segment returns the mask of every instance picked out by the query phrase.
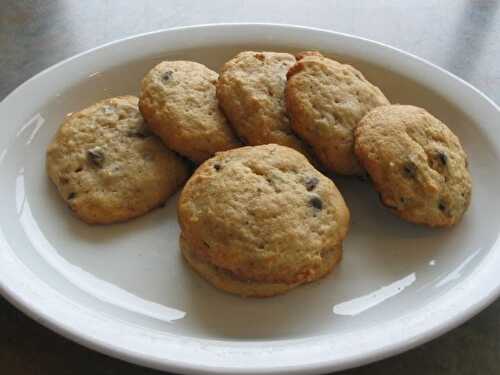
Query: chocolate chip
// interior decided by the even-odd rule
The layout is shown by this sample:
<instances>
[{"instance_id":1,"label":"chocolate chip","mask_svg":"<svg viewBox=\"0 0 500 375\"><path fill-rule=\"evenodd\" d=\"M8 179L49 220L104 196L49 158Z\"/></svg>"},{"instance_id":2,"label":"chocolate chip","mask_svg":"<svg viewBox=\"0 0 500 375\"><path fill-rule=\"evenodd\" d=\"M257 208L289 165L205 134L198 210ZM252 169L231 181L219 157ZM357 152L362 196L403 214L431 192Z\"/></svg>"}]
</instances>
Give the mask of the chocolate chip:
<instances>
[{"instance_id":1,"label":"chocolate chip","mask_svg":"<svg viewBox=\"0 0 500 375\"><path fill-rule=\"evenodd\" d=\"M309 200L310 205L316 209L321 210L323 207L323 203L321 199L319 197L315 196Z\"/></svg>"},{"instance_id":2,"label":"chocolate chip","mask_svg":"<svg viewBox=\"0 0 500 375\"><path fill-rule=\"evenodd\" d=\"M319 182L319 179L316 177L308 177L305 182L305 186L307 191L312 191L316 187Z\"/></svg>"},{"instance_id":3,"label":"chocolate chip","mask_svg":"<svg viewBox=\"0 0 500 375\"><path fill-rule=\"evenodd\" d=\"M97 167L102 167L104 162L105 158L104 154L100 147L94 147L93 149L89 149L87 152L87 158L89 162L93 165Z\"/></svg>"},{"instance_id":4,"label":"chocolate chip","mask_svg":"<svg viewBox=\"0 0 500 375\"><path fill-rule=\"evenodd\" d=\"M221 169L221 165L217 163L218 164L214 164L213 166L216 171L219 171Z\"/></svg>"},{"instance_id":5,"label":"chocolate chip","mask_svg":"<svg viewBox=\"0 0 500 375\"><path fill-rule=\"evenodd\" d=\"M403 170L405 177L411 178L415 178L416 176L417 170L417 166L411 161L404 164Z\"/></svg>"},{"instance_id":6,"label":"chocolate chip","mask_svg":"<svg viewBox=\"0 0 500 375\"><path fill-rule=\"evenodd\" d=\"M76 168L74 172L76 173L80 173L79 172L83 171L83 167L81 166L80 165L77 169Z\"/></svg>"},{"instance_id":7,"label":"chocolate chip","mask_svg":"<svg viewBox=\"0 0 500 375\"><path fill-rule=\"evenodd\" d=\"M255 58L256 58L261 61L263 61L265 59L265 55L261 53L257 53L256 55L255 53Z\"/></svg>"},{"instance_id":8,"label":"chocolate chip","mask_svg":"<svg viewBox=\"0 0 500 375\"><path fill-rule=\"evenodd\" d=\"M75 198L76 197L76 193L74 192L70 192L67 198L69 200L71 200Z\"/></svg>"},{"instance_id":9,"label":"chocolate chip","mask_svg":"<svg viewBox=\"0 0 500 375\"><path fill-rule=\"evenodd\" d=\"M438 154L437 155L439 160L442 164L442 165L446 166L447 164L448 158L446 154L442 152L438 152Z\"/></svg>"},{"instance_id":10,"label":"chocolate chip","mask_svg":"<svg viewBox=\"0 0 500 375\"><path fill-rule=\"evenodd\" d=\"M167 81L171 79L173 75L173 72L171 71L167 71L162 75L162 79L165 81Z\"/></svg>"},{"instance_id":11,"label":"chocolate chip","mask_svg":"<svg viewBox=\"0 0 500 375\"><path fill-rule=\"evenodd\" d=\"M446 203L444 203L441 199L438 203L438 206L439 210L443 211L444 212L446 211L447 207Z\"/></svg>"}]
</instances>

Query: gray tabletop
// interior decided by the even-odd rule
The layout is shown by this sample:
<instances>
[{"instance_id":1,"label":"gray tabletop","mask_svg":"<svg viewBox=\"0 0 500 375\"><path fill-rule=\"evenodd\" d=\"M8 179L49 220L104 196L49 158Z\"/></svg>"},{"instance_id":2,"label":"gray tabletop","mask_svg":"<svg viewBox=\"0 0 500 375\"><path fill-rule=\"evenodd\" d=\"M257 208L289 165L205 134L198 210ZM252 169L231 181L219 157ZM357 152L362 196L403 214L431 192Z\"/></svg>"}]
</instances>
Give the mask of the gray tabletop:
<instances>
[{"instance_id":1,"label":"gray tabletop","mask_svg":"<svg viewBox=\"0 0 500 375\"><path fill-rule=\"evenodd\" d=\"M454 73L476 86L496 102L500 103L500 1L474 1L434 0L388 1L384 0L348 1L293 0L283 1L261 0L162 1L56 0L39 1L23 0L0 0L0 99L32 75L53 64L74 54L110 41L143 32L184 25L224 22L267 22L295 24L323 28L354 34L393 45L422 57ZM153 374L157 372L125 363L88 350L57 335L26 317L0 297L0 374ZM470 321L449 333L416 349L387 360L345 372L347 374L496 374L500 373L500 302L499 300Z\"/></svg>"}]
</instances>

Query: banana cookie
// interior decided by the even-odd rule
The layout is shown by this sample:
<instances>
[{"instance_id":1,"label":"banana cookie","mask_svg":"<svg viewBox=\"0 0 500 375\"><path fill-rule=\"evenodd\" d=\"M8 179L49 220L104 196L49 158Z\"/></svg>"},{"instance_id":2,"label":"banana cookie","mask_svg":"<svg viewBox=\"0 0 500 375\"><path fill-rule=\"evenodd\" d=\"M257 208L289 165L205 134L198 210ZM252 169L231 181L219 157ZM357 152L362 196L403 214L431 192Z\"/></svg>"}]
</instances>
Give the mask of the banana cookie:
<instances>
[{"instance_id":1,"label":"banana cookie","mask_svg":"<svg viewBox=\"0 0 500 375\"><path fill-rule=\"evenodd\" d=\"M201 163L212 156L217 152L239 147L239 143L218 105L215 84L218 77L217 73L199 63L188 61L164 61L153 68L144 78L142 82L139 107L151 130L160 137L169 148L197 163Z\"/></svg>"},{"instance_id":2,"label":"banana cookie","mask_svg":"<svg viewBox=\"0 0 500 375\"><path fill-rule=\"evenodd\" d=\"M347 175L361 175L363 171L355 156L353 148L353 130L364 115L371 109L381 105L386 105L390 103L380 90L365 79L361 73L350 65L343 64L323 56L318 52L302 52L297 57L297 62L289 71L287 75L286 96L287 109L291 118L291 126L296 133L312 146L319 161L330 171Z\"/></svg>"},{"instance_id":3,"label":"banana cookie","mask_svg":"<svg viewBox=\"0 0 500 375\"><path fill-rule=\"evenodd\" d=\"M245 296L266 297L284 292L301 284L314 281L327 274L341 260L342 242L347 234L349 226L349 210L334 183L315 169L302 154L290 148L272 144L259 146L246 147L219 153L200 166L184 187L178 205L178 215L181 228L181 250L188 263L207 280L217 287L229 292Z\"/></svg>"},{"instance_id":4,"label":"banana cookie","mask_svg":"<svg viewBox=\"0 0 500 375\"><path fill-rule=\"evenodd\" d=\"M161 140L148 131L137 106L138 98L131 96L122 96L101 101L68 117L61 126L52 142L48 147L46 158L46 167L49 176L56 186L61 196L80 219L91 224L105 224L123 221L142 215L154 208L163 204L188 178L189 169L187 162L163 146Z\"/></svg>"},{"instance_id":5,"label":"banana cookie","mask_svg":"<svg viewBox=\"0 0 500 375\"><path fill-rule=\"evenodd\" d=\"M450 226L458 222L468 207L471 197L472 183L467 164L467 156L461 145L459 140L447 126L423 109L408 105L390 105L376 108L367 114L360 122L355 131L355 151L358 158L370 176L376 189L380 194L383 204L389 207L401 217L411 222L433 226Z\"/></svg>"},{"instance_id":6,"label":"banana cookie","mask_svg":"<svg viewBox=\"0 0 500 375\"><path fill-rule=\"evenodd\" d=\"M291 129L285 106L284 93L287 71L295 62L294 56L286 53L244 51L223 65L217 84L217 95L220 105L237 133L244 143L251 145L259 145L273 143L293 148L308 156L307 148L303 142L294 135Z\"/></svg>"}]
</instances>

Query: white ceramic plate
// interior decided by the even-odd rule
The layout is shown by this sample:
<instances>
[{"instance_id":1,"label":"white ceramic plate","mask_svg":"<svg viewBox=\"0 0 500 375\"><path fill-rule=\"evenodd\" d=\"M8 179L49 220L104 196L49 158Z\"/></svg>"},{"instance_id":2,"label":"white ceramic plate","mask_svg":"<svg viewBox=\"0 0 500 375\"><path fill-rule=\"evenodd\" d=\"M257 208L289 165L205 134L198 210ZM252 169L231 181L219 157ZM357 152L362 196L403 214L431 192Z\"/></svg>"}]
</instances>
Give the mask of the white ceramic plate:
<instances>
[{"instance_id":1,"label":"white ceramic plate","mask_svg":"<svg viewBox=\"0 0 500 375\"><path fill-rule=\"evenodd\" d=\"M429 340L460 324L494 300L500 292L500 248L498 241L500 218L500 177L498 172L500 144L499 108L473 87L439 68L394 48L356 37L331 32L291 26L242 24L201 26L162 31L121 40L71 58L37 75L10 94L0 105L0 283L2 295L37 321L84 345L122 359L164 370L194 373L318 373L356 366L392 355ZM106 97L138 92L140 78L161 59L186 59L198 61L215 69L242 49L293 51L315 48L358 67L395 102L421 105L448 124L460 137L469 155L474 184L472 205L461 223L450 230L433 230L407 224L383 209L368 184L354 179L336 180L352 211L352 227L345 245L345 258L328 278L272 299L242 299L215 290L186 266L179 255L175 196L166 206L132 222L110 226L87 226L72 216L45 175L44 156L46 147L66 113L76 111Z\"/></svg>"}]
</instances>

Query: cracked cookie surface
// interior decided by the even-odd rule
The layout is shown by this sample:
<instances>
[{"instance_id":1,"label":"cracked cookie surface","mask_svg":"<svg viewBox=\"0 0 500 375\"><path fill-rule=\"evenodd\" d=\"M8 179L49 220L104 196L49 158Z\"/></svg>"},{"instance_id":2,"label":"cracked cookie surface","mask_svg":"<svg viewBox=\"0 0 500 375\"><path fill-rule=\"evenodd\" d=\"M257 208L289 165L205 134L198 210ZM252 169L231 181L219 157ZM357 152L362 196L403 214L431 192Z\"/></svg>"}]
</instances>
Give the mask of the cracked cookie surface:
<instances>
[{"instance_id":1,"label":"cracked cookie surface","mask_svg":"<svg viewBox=\"0 0 500 375\"><path fill-rule=\"evenodd\" d=\"M168 147L195 162L200 163L212 156L217 152L239 147L240 144L219 107L217 101L215 84L219 75L202 64L189 61L164 61L153 68L144 78L141 85L141 93L139 105L141 111L152 131L159 136Z\"/></svg>"},{"instance_id":2,"label":"cracked cookie surface","mask_svg":"<svg viewBox=\"0 0 500 375\"><path fill-rule=\"evenodd\" d=\"M322 56L319 52L302 52L297 57L297 62L289 71L287 75L286 96L287 109L290 115L292 129L313 148L316 156L319 160L329 171L349 175L361 175L363 171L355 156L353 146L353 130L364 115L371 109L381 105L386 105L390 103L380 90L365 79L363 75L353 67Z\"/></svg>"},{"instance_id":3,"label":"cracked cookie surface","mask_svg":"<svg viewBox=\"0 0 500 375\"><path fill-rule=\"evenodd\" d=\"M408 105L391 105L374 109L363 118L355 131L355 151L360 161L369 174L384 204L389 207L404 219L415 223L433 226L451 226L460 220L470 203L472 183L467 164L467 156L455 134L443 123L423 109Z\"/></svg>"},{"instance_id":4,"label":"cracked cookie surface","mask_svg":"<svg viewBox=\"0 0 500 375\"><path fill-rule=\"evenodd\" d=\"M47 173L56 186L61 196L80 219L90 224L105 224L127 220L139 216L164 203L188 177L189 168L186 162L164 146L159 138L149 132L137 107L138 99L132 96L122 96L101 101L66 118L47 150L46 161Z\"/></svg>"},{"instance_id":5,"label":"cracked cookie surface","mask_svg":"<svg viewBox=\"0 0 500 375\"><path fill-rule=\"evenodd\" d=\"M233 279L248 282L283 284L294 286L315 280L328 273L339 260L342 240L346 237L349 225L349 210L334 183L315 169L302 154L292 149L277 145L272 144L260 146L245 147L218 154L201 165L183 189L178 207L178 215L185 246L199 261L229 273Z\"/></svg>"}]
</instances>

